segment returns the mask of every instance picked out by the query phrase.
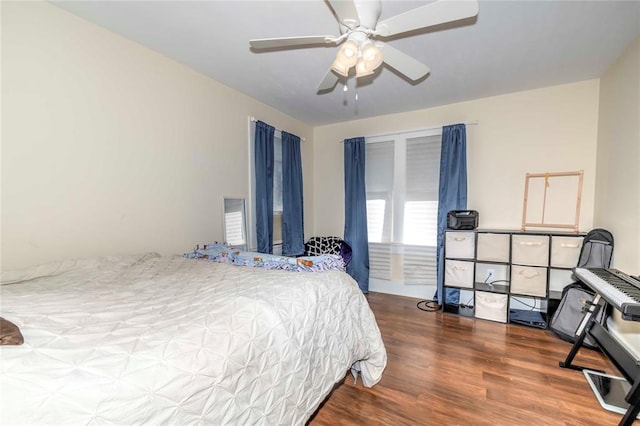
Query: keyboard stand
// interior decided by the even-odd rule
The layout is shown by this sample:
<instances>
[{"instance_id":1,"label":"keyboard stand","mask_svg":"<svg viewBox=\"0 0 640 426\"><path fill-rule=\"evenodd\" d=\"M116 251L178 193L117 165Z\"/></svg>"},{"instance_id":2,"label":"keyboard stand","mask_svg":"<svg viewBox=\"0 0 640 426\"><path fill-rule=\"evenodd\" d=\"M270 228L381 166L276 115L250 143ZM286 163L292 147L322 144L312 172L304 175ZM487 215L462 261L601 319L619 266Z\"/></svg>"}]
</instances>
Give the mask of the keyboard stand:
<instances>
[{"instance_id":1,"label":"keyboard stand","mask_svg":"<svg viewBox=\"0 0 640 426\"><path fill-rule=\"evenodd\" d=\"M583 342L586 337L589 330L596 321L595 320L599 311L602 307L600 303L601 295L596 293L596 294L581 322L576 331L577 340L573 345L569 353L564 361L559 362L559 367L581 371L588 367L579 366L572 363L579 350L582 346ZM604 373L603 371L590 369L590 370Z\"/></svg>"},{"instance_id":2,"label":"keyboard stand","mask_svg":"<svg viewBox=\"0 0 640 426\"><path fill-rule=\"evenodd\" d=\"M601 350L623 375L627 381L631 384L631 388L625 396L625 400L629 405L618 426L631 426L640 412L640 365L636 358L625 349L596 319L598 311L603 308L600 302L602 298L597 292L576 332L577 339L564 361L559 363L560 367L581 371L587 367L574 365L573 361L584 340L587 335L591 336Z\"/></svg>"}]
</instances>

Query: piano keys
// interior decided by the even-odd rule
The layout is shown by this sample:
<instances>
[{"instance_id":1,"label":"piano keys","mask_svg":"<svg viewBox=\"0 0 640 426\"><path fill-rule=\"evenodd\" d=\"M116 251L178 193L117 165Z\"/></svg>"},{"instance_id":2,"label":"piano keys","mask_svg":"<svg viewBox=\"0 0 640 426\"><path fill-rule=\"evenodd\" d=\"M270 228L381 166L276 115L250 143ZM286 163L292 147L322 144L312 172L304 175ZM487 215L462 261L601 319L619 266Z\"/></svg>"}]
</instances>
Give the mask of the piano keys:
<instances>
[{"instance_id":1,"label":"piano keys","mask_svg":"<svg viewBox=\"0 0 640 426\"><path fill-rule=\"evenodd\" d=\"M624 320L640 321L640 281L622 272L615 269L587 268L575 268L574 272L577 278L603 297L606 301L616 309L620 311Z\"/></svg>"}]
</instances>

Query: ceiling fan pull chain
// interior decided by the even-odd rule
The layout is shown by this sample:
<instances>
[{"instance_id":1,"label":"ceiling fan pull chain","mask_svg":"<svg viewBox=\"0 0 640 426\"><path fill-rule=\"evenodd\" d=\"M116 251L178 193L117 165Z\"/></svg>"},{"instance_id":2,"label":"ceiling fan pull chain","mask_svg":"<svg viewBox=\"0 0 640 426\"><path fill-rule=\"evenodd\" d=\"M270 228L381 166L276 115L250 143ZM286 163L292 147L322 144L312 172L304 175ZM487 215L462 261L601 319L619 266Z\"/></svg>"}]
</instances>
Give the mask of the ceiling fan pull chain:
<instances>
[{"instance_id":1,"label":"ceiling fan pull chain","mask_svg":"<svg viewBox=\"0 0 640 426\"><path fill-rule=\"evenodd\" d=\"M343 97L342 101L343 105L347 105L348 103L348 99L347 95L348 91L348 87L347 82L348 84L348 79L345 75L343 85Z\"/></svg>"},{"instance_id":2,"label":"ceiling fan pull chain","mask_svg":"<svg viewBox=\"0 0 640 426\"><path fill-rule=\"evenodd\" d=\"M354 114L357 115L359 114L358 101L358 89L357 80L356 83L355 89L354 104Z\"/></svg>"}]
</instances>

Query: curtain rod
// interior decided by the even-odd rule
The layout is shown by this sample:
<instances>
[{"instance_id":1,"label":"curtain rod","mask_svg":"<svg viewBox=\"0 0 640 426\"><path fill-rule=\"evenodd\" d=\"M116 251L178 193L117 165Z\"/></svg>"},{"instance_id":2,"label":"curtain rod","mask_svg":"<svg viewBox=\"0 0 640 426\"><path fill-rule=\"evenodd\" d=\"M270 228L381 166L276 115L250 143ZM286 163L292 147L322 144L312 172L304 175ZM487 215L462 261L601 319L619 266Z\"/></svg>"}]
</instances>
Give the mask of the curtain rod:
<instances>
[{"instance_id":1,"label":"curtain rod","mask_svg":"<svg viewBox=\"0 0 640 426\"><path fill-rule=\"evenodd\" d=\"M435 126L427 128L418 129L398 132L391 132L382 134L378 134L365 136L370 138L377 137L382 137L386 136L399 135L409 133L441 129L444 125L439 126ZM466 122L460 123L466 126L473 125L477 125L479 124L478 120L473 120ZM345 141L340 139L339 143L343 143Z\"/></svg>"},{"instance_id":2,"label":"curtain rod","mask_svg":"<svg viewBox=\"0 0 640 426\"><path fill-rule=\"evenodd\" d=\"M251 116L250 115L250 120L251 122L255 122L258 121L255 117ZM301 141L305 141L306 139L307 138L301 137ZM275 128L276 131L281 132L282 132L282 130Z\"/></svg>"}]
</instances>

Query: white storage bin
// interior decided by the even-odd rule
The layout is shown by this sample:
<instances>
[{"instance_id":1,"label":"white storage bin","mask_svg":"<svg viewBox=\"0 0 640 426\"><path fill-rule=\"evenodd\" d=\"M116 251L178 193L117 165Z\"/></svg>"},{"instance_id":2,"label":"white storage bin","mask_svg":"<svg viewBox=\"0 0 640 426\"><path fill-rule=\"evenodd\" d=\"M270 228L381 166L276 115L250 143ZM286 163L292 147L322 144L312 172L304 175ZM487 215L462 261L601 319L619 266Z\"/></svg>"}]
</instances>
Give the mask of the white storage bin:
<instances>
[{"instance_id":1,"label":"white storage bin","mask_svg":"<svg viewBox=\"0 0 640 426\"><path fill-rule=\"evenodd\" d=\"M480 291L476 291L475 296L475 314L476 318L485 319L505 323L507 322L507 317L508 295Z\"/></svg>"},{"instance_id":2,"label":"white storage bin","mask_svg":"<svg viewBox=\"0 0 640 426\"><path fill-rule=\"evenodd\" d=\"M476 258L480 261L509 262L510 236L509 234L486 233L477 233L477 254Z\"/></svg>"},{"instance_id":3,"label":"white storage bin","mask_svg":"<svg viewBox=\"0 0 640 426\"><path fill-rule=\"evenodd\" d=\"M573 276L572 270L562 269L550 269L549 274L549 292L560 292L568 285L576 281Z\"/></svg>"},{"instance_id":4,"label":"white storage bin","mask_svg":"<svg viewBox=\"0 0 640 426\"><path fill-rule=\"evenodd\" d=\"M445 259L445 266L444 285L448 286L469 288L473 288L474 276L474 263L472 262Z\"/></svg>"},{"instance_id":5,"label":"white storage bin","mask_svg":"<svg viewBox=\"0 0 640 426\"><path fill-rule=\"evenodd\" d=\"M510 289L511 293L518 294L545 297L546 295L547 269L542 267L535 267L512 265L511 274L511 285Z\"/></svg>"},{"instance_id":6,"label":"white storage bin","mask_svg":"<svg viewBox=\"0 0 640 426\"><path fill-rule=\"evenodd\" d=\"M545 235L512 235L512 263L520 265L543 266L548 266L549 262L549 237Z\"/></svg>"},{"instance_id":7,"label":"white storage bin","mask_svg":"<svg viewBox=\"0 0 640 426\"><path fill-rule=\"evenodd\" d=\"M458 232L446 231L445 234L446 241L445 242L445 254L447 258L468 259L473 259L475 254L475 232Z\"/></svg>"},{"instance_id":8,"label":"white storage bin","mask_svg":"<svg viewBox=\"0 0 640 426\"><path fill-rule=\"evenodd\" d=\"M572 268L577 266L578 261L582 245L583 237L561 236L552 236L551 241L551 259L550 263L552 267L559 267Z\"/></svg>"}]
</instances>

